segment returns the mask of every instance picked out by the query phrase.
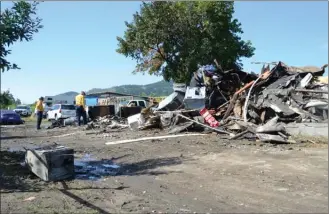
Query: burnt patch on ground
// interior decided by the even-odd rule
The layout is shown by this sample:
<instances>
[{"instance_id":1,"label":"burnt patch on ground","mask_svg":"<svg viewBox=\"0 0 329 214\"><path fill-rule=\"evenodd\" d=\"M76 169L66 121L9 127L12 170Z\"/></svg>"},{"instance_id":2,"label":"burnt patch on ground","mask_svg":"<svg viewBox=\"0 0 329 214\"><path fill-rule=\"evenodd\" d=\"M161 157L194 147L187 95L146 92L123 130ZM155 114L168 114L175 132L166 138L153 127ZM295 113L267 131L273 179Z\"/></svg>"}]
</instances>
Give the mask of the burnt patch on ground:
<instances>
[{"instance_id":1,"label":"burnt patch on ground","mask_svg":"<svg viewBox=\"0 0 329 214\"><path fill-rule=\"evenodd\" d=\"M1 189L1 193L11 192L15 191L16 192L37 192L42 190L43 186L40 182L39 178L32 174L24 164L25 152L21 151L10 152L8 151L1 151L0 167L1 171L0 172L1 176L0 179Z\"/></svg>"}]
</instances>

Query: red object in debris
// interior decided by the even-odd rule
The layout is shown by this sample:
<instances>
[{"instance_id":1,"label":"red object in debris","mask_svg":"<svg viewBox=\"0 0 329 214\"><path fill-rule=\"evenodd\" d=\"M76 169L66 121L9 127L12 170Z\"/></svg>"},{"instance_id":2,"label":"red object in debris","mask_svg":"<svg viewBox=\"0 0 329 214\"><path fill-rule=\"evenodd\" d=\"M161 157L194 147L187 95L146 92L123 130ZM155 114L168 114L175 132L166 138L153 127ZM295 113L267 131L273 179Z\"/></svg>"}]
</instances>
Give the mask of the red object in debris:
<instances>
[{"instance_id":1,"label":"red object in debris","mask_svg":"<svg viewBox=\"0 0 329 214\"><path fill-rule=\"evenodd\" d=\"M209 109L211 110L208 110L211 115L213 115L217 112L213 109Z\"/></svg>"},{"instance_id":2,"label":"red object in debris","mask_svg":"<svg viewBox=\"0 0 329 214\"><path fill-rule=\"evenodd\" d=\"M206 108L202 108L204 109L200 110L200 114L208 124L212 127L218 127L220 125L218 121L214 118Z\"/></svg>"}]
</instances>

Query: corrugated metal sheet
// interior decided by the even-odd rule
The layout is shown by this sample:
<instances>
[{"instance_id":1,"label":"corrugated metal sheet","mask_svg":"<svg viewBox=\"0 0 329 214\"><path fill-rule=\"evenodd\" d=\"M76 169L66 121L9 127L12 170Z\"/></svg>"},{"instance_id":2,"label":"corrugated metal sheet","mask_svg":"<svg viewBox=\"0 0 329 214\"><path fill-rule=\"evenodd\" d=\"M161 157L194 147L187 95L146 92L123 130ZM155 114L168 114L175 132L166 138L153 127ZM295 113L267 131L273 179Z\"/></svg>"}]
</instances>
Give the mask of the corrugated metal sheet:
<instances>
[{"instance_id":1,"label":"corrugated metal sheet","mask_svg":"<svg viewBox=\"0 0 329 214\"><path fill-rule=\"evenodd\" d=\"M98 102L98 98L96 97L86 97L85 100L87 106L96 106Z\"/></svg>"}]
</instances>

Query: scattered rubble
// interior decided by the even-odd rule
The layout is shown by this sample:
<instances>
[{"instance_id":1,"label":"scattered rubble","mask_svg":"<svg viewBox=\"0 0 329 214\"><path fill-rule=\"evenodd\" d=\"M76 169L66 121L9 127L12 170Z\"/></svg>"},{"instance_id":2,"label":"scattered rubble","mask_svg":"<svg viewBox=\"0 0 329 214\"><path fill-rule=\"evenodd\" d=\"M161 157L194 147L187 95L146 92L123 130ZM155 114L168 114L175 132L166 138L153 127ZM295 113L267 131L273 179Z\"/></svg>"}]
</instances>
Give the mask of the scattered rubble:
<instances>
[{"instance_id":1,"label":"scattered rubble","mask_svg":"<svg viewBox=\"0 0 329 214\"><path fill-rule=\"evenodd\" d=\"M217 133L230 135L231 139L245 138L254 140L258 139L265 142L275 142L294 143L290 139L285 127L289 124L304 123L328 123L328 78L323 76L327 64L320 68L312 66L300 67L289 66L280 61L271 69L269 65L263 67L259 75L233 70L223 71L216 60L217 68L213 66L202 66L193 75L189 85L174 83L174 92L163 100L159 104L142 109L140 113L130 116L126 119L115 116L108 116L100 117L87 124L85 130L100 129L107 133L112 129L121 129L142 130L154 128L159 128L165 130L170 134L175 134L186 131L195 131L202 132L213 131ZM50 128L76 124L74 117L63 120L53 122Z\"/></svg>"},{"instance_id":2,"label":"scattered rubble","mask_svg":"<svg viewBox=\"0 0 329 214\"><path fill-rule=\"evenodd\" d=\"M239 71L223 71L218 68L216 73L214 67L205 66L200 68L193 76L189 86L184 89L182 85L174 85L174 93L170 95L155 108L148 108L145 112L128 118L129 127L134 130L158 127L164 129L173 134L187 130L212 130L222 134L230 134L232 139L245 138L267 142L293 143L285 129L286 124L295 123L328 123L328 86L325 82L325 78L321 78L327 65L319 68L313 66L301 67L295 67L279 62L272 68L263 66L260 76Z\"/></svg>"},{"instance_id":3,"label":"scattered rubble","mask_svg":"<svg viewBox=\"0 0 329 214\"><path fill-rule=\"evenodd\" d=\"M96 129L104 129L105 131L108 129L121 129L128 128L128 126L125 119L117 117L117 116L108 115L108 116L101 117L87 124L88 125L84 128L87 130Z\"/></svg>"}]
</instances>

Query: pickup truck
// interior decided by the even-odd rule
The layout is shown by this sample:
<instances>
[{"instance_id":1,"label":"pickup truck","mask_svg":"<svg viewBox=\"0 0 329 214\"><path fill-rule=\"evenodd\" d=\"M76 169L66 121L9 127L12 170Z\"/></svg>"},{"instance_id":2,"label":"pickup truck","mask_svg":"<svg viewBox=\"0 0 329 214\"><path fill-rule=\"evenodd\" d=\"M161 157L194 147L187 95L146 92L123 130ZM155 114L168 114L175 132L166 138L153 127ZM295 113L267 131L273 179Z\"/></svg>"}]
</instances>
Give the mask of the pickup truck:
<instances>
[{"instance_id":1,"label":"pickup truck","mask_svg":"<svg viewBox=\"0 0 329 214\"><path fill-rule=\"evenodd\" d=\"M127 104L128 107L138 106L139 107L146 108L147 106L147 102L144 100L130 100Z\"/></svg>"},{"instance_id":2,"label":"pickup truck","mask_svg":"<svg viewBox=\"0 0 329 214\"><path fill-rule=\"evenodd\" d=\"M118 115L121 117L127 117L131 115L132 114L136 114L140 113L140 110L145 108L149 106L148 105L147 101L143 100L131 100L129 101L121 102L117 107L115 111L116 115ZM130 108L128 107L140 107L138 108L133 108L129 110L126 110ZM122 109L127 109L123 111L122 110Z\"/></svg>"}]
</instances>

